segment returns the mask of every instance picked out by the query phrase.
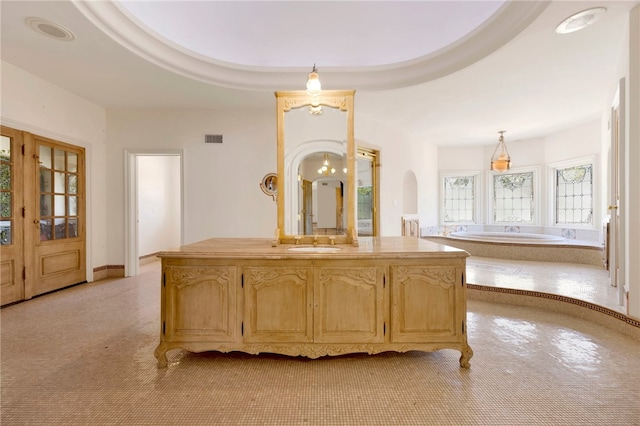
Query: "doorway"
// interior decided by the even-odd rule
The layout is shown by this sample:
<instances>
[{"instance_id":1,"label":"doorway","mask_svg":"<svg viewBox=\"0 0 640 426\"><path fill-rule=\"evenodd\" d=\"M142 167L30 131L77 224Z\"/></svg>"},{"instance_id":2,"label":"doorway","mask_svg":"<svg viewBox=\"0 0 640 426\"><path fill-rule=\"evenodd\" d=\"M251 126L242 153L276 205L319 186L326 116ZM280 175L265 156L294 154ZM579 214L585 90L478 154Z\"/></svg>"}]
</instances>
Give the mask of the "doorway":
<instances>
[{"instance_id":1,"label":"doorway","mask_svg":"<svg viewBox=\"0 0 640 426\"><path fill-rule=\"evenodd\" d=\"M183 182L182 151L142 152L125 152L127 165L125 175L126 189L125 266L125 276L139 275L140 258L152 257L160 251L174 249L182 245L183 225Z\"/></svg>"},{"instance_id":2,"label":"doorway","mask_svg":"<svg viewBox=\"0 0 640 426\"><path fill-rule=\"evenodd\" d=\"M379 236L379 187L378 183L379 179L379 151L370 150L362 147L358 147L356 160L357 176L357 230L358 236Z\"/></svg>"},{"instance_id":3,"label":"doorway","mask_svg":"<svg viewBox=\"0 0 640 426\"><path fill-rule=\"evenodd\" d=\"M624 282L625 272L624 254L625 240L625 234L622 229L624 221L620 200L624 199L624 188L621 177L625 175L624 161L621 155L625 148L624 127L625 114L624 110L625 80L621 79L619 83L618 90L612 105L610 118L609 181L609 203L608 207L609 219L609 233L606 237L608 241L608 256L611 285L618 288L618 302L627 309L626 287Z\"/></svg>"},{"instance_id":4,"label":"doorway","mask_svg":"<svg viewBox=\"0 0 640 426\"><path fill-rule=\"evenodd\" d=\"M1 304L11 303L86 281L86 222L85 149L27 132L2 126L0 153L1 182L0 189L0 211Z\"/></svg>"}]
</instances>

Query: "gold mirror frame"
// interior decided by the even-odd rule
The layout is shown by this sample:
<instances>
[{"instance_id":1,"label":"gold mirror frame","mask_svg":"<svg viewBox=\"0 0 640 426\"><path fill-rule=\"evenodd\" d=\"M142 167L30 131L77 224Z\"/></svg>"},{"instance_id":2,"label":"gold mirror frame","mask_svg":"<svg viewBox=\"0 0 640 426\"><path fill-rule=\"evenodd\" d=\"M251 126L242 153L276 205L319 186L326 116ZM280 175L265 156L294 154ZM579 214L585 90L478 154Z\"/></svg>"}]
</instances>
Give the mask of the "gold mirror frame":
<instances>
[{"instance_id":1,"label":"gold mirror frame","mask_svg":"<svg viewBox=\"0 0 640 426\"><path fill-rule=\"evenodd\" d=\"M275 91L277 106L277 155L278 197L277 196L278 221L273 245L284 244L351 244L357 246L357 235L355 225L356 208L355 155L354 126L354 100L355 90L323 90L318 96L312 96L302 91ZM347 124L345 137L347 148L347 192L346 234L333 236L321 235L285 235L285 187L288 183L285 174L285 114L293 109L311 106L315 107L319 105L339 109L346 112Z\"/></svg>"}]
</instances>

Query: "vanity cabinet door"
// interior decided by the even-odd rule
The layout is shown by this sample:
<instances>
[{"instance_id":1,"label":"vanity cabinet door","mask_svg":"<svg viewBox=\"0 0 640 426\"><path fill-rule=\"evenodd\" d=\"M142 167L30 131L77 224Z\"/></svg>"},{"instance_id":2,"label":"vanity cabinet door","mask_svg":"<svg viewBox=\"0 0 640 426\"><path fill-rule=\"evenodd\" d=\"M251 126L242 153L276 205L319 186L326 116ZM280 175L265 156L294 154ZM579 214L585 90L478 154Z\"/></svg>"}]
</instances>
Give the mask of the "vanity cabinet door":
<instances>
[{"instance_id":1,"label":"vanity cabinet door","mask_svg":"<svg viewBox=\"0 0 640 426\"><path fill-rule=\"evenodd\" d=\"M164 268L165 278L165 311L164 318L165 338L167 342L205 342L209 341L226 342L235 342L238 337L237 307L236 303L237 275L235 266L168 266Z\"/></svg>"},{"instance_id":2,"label":"vanity cabinet door","mask_svg":"<svg viewBox=\"0 0 640 426\"><path fill-rule=\"evenodd\" d=\"M322 343L380 343L384 341L384 267L338 267L326 266L316 268L314 276L314 292L315 298L314 307L314 341Z\"/></svg>"},{"instance_id":3,"label":"vanity cabinet door","mask_svg":"<svg viewBox=\"0 0 640 426\"><path fill-rule=\"evenodd\" d=\"M244 306L244 341L249 343L260 342L276 343L281 342L312 342L313 298L312 275L313 271L312 267L253 266L243 268Z\"/></svg>"},{"instance_id":4,"label":"vanity cabinet door","mask_svg":"<svg viewBox=\"0 0 640 426\"><path fill-rule=\"evenodd\" d=\"M406 266L400 265L391 267L391 289L392 293L391 310L391 342L448 342L460 340L462 333L464 300L459 300L463 294L461 269L454 266Z\"/></svg>"}]
</instances>

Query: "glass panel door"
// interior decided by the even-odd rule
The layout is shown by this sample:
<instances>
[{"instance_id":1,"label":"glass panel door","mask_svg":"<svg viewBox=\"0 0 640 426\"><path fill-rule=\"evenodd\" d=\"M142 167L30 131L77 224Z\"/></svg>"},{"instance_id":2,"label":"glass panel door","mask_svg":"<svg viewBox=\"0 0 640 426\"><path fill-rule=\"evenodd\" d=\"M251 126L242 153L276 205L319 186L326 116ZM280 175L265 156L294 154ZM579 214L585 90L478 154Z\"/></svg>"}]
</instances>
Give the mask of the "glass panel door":
<instances>
[{"instance_id":1,"label":"glass panel door","mask_svg":"<svg viewBox=\"0 0 640 426\"><path fill-rule=\"evenodd\" d=\"M27 298L86 281L86 274L84 166L84 149L79 147L43 137L25 133L25 143L27 148L25 176L34 182L27 184L26 224L25 240L32 248L27 255L25 287Z\"/></svg>"},{"instance_id":2,"label":"glass panel door","mask_svg":"<svg viewBox=\"0 0 640 426\"><path fill-rule=\"evenodd\" d=\"M22 213L23 203L23 195L21 190L22 174L22 132L2 126L0 140L0 297L2 305L22 300L24 296L24 287L23 272L24 268L23 237L24 218Z\"/></svg>"}]
</instances>

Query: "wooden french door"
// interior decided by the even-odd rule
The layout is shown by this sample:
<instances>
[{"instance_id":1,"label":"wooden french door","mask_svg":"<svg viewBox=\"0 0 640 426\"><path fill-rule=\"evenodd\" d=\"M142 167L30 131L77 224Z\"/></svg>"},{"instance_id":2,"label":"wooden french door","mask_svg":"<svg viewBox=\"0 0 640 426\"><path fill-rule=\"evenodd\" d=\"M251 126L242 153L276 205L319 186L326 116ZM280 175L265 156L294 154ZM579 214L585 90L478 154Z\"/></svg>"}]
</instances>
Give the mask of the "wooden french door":
<instances>
[{"instance_id":1,"label":"wooden french door","mask_svg":"<svg viewBox=\"0 0 640 426\"><path fill-rule=\"evenodd\" d=\"M11 221L13 240L22 244L13 244L9 252L12 256L11 274L4 278L4 244L2 255L3 271L2 304L29 298L81 282L86 281L85 180L85 156L83 148L24 132L20 132L2 127L2 135L14 133L13 137L8 136L14 143L12 150L13 161L11 194L15 200L11 208L13 216L6 222ZM19 138L14 134L19 132L22 145L17 148Z\"/></svg>"},{"instance_id":2,"label":"wooden french door","mask_svg":"<svg viewBox=\"0 0 640 426\"><path fill-rule=\"evenodd\" d=\"M23 228L24 220L22 216L23 194L21 190L23 174L21 156L22 144L22 132L2 126L1 130L0 143L0 301L2 305L24 299L24 282L23 278L24 264L24 251Z\"/></svg>"}]
</instances>

